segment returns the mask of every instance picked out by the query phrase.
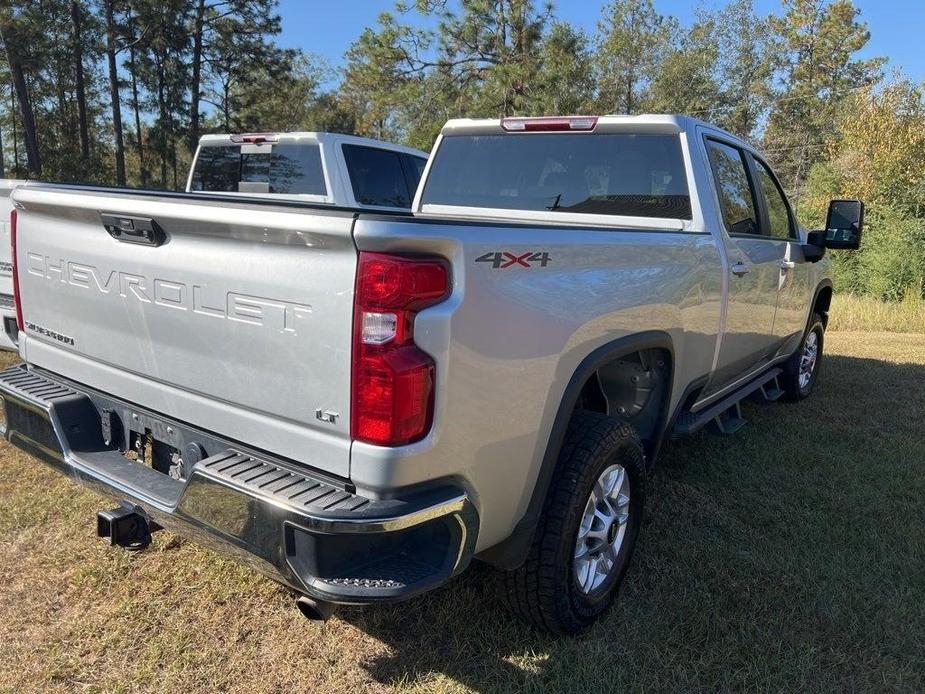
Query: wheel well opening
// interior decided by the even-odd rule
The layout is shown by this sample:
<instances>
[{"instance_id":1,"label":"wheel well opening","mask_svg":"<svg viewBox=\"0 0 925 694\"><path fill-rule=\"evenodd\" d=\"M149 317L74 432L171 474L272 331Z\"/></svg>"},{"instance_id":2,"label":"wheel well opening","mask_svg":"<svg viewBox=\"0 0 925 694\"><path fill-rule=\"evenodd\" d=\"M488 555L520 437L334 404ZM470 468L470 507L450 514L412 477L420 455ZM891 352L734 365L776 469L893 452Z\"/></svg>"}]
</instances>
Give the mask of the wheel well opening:
<instances>
[{"instance_id":1,"label":"wheel well opening","mask_svg":"<svg viewBox=\"0 0 925 694\"><path fill-rule=\"evenodd\" d=\"M671 384L671 353L665 349L655 348L638 351L613 359L596 370L588 379L581 390L576 407L603 413L631 424L649 450L658 437Z\"/></svg>"},{"instance_id":2,"label":"wheel well opening","mask_svg":"<svg viewBox=\"0 0 925 694\"><path fill-rule=\"evenodd\" d=\"M827 321L829 308L830 309L833 293L832 287L828 286L824 286L818 293L814 306L814 311L822 315L824 322Z\"/></svg>"}]
</instances>

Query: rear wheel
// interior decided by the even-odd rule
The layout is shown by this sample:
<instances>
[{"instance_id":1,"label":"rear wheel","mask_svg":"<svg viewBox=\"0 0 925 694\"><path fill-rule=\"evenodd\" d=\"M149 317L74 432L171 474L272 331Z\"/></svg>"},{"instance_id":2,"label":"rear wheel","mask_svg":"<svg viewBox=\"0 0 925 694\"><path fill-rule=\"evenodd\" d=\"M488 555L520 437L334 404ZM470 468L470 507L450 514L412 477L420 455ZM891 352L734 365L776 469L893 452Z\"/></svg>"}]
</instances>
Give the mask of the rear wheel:
<instances>
[{"instance_id":1,"label":"rear wheel","mask_svg":"<svg viewBox=\"0 0 925 694\"><path fill-rule=\"evenodd\" d=\"M784 365L783 388L789 401L798 401L810 396L817 379L822 360L825 329L823 319L818 313L814 313L799 348Z\"/></svg>"},{"instance_id":2,"label":"rear wheel","mask_svg":"<svg viewBox=\"0 0 925 694\"><path fill-rule=\"evenodd\" d=\"M503 575L504 592L511 609L523 619L543 629L562 634L575 634L589 628L612 604L631 558L640 526L645 494L645 468L643 448L633 428L599 413L580 411L573 415L527 560L521 568Z\"/></svg>"}]
</instances>

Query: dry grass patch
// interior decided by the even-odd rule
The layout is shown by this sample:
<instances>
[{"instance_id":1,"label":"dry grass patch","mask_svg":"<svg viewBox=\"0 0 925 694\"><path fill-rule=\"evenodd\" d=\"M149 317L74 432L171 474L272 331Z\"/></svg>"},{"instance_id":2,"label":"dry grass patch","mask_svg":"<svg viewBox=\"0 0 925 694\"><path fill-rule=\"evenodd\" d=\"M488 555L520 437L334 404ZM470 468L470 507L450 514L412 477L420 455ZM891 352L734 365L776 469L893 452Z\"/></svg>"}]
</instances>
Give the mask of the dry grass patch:
<instances>
[{"instance_id":1,"label":"dry grass patch","mask_svg":"<svg viewBox=\"0 0 925 694\"><path fill-rule=\"evenodd\" d=\"M0 610L0 690L20 692L144 692L567 691L634 689L921 690L925 688L925 446L920 425L925 406L925 336L885 333L831 333L818 392L805 404L746 405L749 425L735 438L698 437L670 445L654 475L641 544L618 605L604 622L583 638L557 640L532 631L511 619L492 596L490 571L479 567L432 595L382 609L344 610L321 629L300 618L287 591L247 569L167 533L159 533L150 549L134 555L108 547L94 537L94 514L108 503L0 442Z\"/></svg>"},{"instance_id":2,"label":"dry grass patch","mask_svg":"<svg viewBox=\"0 0 925 694\"><path fill-rule=\"evenodd\" d=\"M840 331L884 331L925 334L925 300L910 291L901 302L886 302L874 298L847 294L834 294L828 329Z\"/></svg>"}]
</instances>

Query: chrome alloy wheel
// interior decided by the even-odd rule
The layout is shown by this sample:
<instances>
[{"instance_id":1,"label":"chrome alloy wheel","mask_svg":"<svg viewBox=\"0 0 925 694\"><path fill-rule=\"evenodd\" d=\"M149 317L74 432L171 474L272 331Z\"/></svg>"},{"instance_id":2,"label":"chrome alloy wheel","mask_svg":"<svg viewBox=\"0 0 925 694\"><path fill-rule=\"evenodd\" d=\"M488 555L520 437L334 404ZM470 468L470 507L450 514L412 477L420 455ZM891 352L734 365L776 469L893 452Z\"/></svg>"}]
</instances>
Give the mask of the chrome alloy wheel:
<instances>
[{"instance_id":1,"label":"chrome alloy wheel","mask_svg":"<svg viewBox=\"0 0 925 694\"><path fill-rule=\"evenodd\" d=\"M602 585L615 569L618 556L626 534L630 503L630 481L625 469L619 463L608 467L601 473L592 490L584 511L577 535L573 561L573 574L580 591L585 594L589 594Z\"/></svg>"},{"instance_id":2,"label":"chrome alloy wheel","mask_svg":"<svg viewBox=\"0 0 925 694\"><path fill-rule=\"evenodd\" d=\"M801 357L799 373L799 386L802 391L806 389L811 381L818 357L819 342L817 332L814 330L808 334L804 343L803 352Z\"/></svg>"}]
</instances>

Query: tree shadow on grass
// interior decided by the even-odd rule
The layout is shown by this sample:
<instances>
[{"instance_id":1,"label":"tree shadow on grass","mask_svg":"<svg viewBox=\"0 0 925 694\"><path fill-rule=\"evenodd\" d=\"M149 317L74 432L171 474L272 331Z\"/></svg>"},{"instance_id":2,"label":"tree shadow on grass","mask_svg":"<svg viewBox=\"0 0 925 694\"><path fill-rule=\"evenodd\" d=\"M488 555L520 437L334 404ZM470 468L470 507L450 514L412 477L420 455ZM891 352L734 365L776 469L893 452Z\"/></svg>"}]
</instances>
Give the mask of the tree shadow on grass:
<instances>
[{"instance_id":1,"label":"tree shadow on grass","mask_svg":"<svg viewBox=\"0 0 925 694\"><path fill-rule=\"evenodd\" d=\"M492 570L477 563L442 590L395 606L342 610L340 617L385 643L390 650L363 663L376 682L428 685L440 674L476 691L547 691L631 688L851 687L913 686L924 677L915 665L925 629L913 606L925 602L924 485L917 461L925 460L921 421L925 414L925 366L829 355L814 397L798 404L745 404L748 426L732 439L701 435L667 445L650 480L647 514L636 555L616 607L588 634L572 639L547 636L515 620L495 596ZM867 520L881 523L874 540L853 528L850 508L866 508ZM904 594L889 587L906 583L911 588Z\"/></svg>"}]
</instances>

